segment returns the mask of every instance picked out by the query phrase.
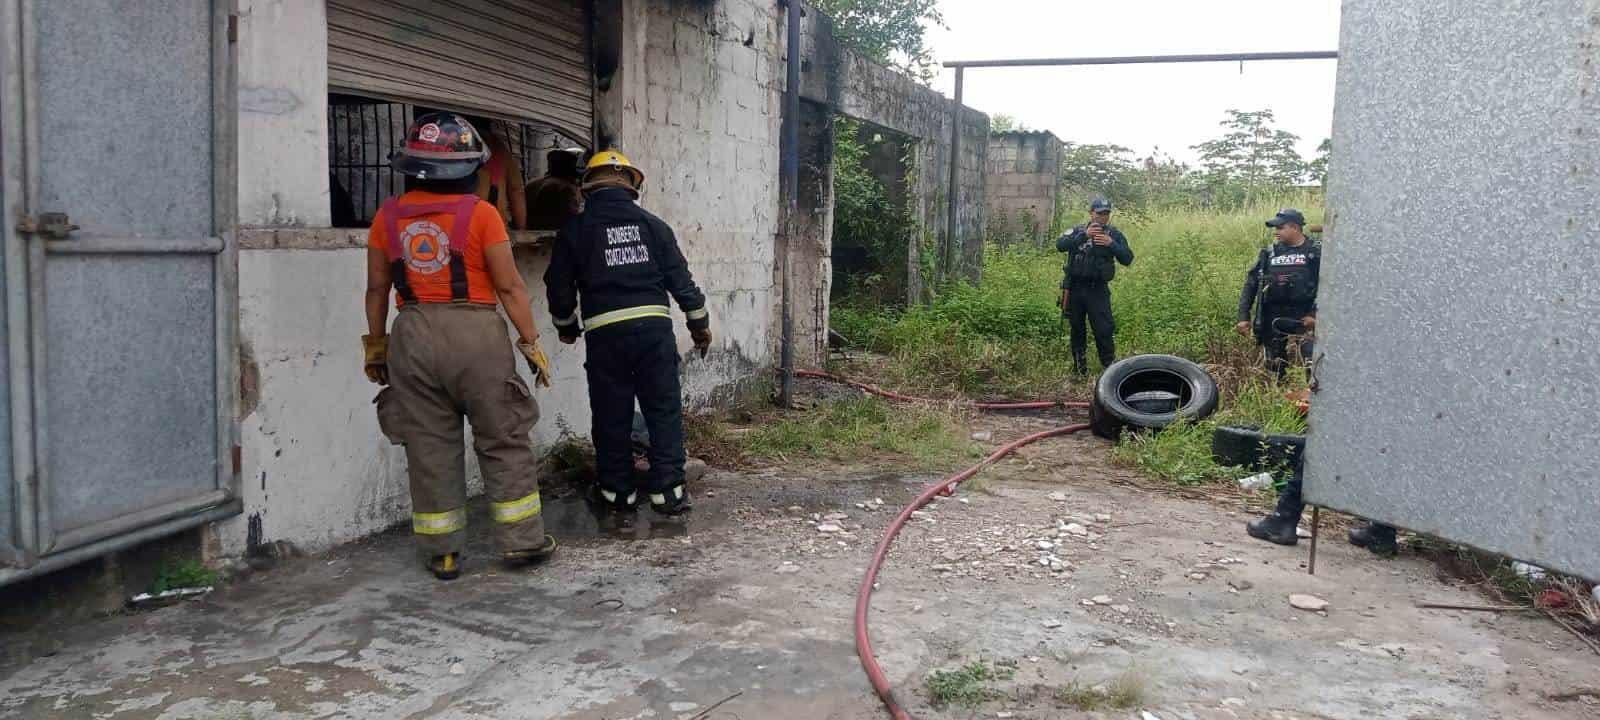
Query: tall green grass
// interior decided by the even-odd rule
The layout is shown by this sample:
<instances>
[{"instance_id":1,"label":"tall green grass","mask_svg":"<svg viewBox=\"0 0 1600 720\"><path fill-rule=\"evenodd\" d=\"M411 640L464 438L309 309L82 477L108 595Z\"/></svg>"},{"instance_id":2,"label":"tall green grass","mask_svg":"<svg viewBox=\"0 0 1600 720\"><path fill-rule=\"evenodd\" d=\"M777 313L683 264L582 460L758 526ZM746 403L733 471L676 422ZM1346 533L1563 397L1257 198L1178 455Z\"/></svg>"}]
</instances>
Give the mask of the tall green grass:
<instances>
[{"instance_id":1,"label":"tall green grass","mask_svg":"<svg viewBox=\"0 0 1600 720\"><path fill-rule=\"evenodd\" d=\"M1064 256L1052 246L989 247L979 285L960 284L943 289L931 304L905 309L834 306L831 325L855 344L891 357L887 381L909 390L977 395L1055 395L1072 388L1068 333L1058 306ZM1233 332L1235 310L1245 273L1271 237L1263 222L1277 210L1276 204L1226 214L1194 208L1173 210L1147 216L1125 215L1112 220L1126 233L1136 256L1133 266L1120 269L1112 286L1118 356L1147 353L1173 354L1204 363L1220 355L1249 355L1252 343ZM1315 223L1321 208L1307 208Z\"/></svg>"},{"instance_id":2,"label":"tall green grass","mask_svg":"<svg viewBox=\"0 0 1600 720\"><path fill-rule=\"evenodd\" d=\"M1176 355L1209 365L1224 384L1224 408L1214 419L1124 441L1118 459L1182 484L1232 477L1237 470L1217 467L1210 460L1210 432L1219 423L1256 425L1274 432L1303 432L1300 418L1277 385L1250 367L1259 355L1252 341L1234 333L1236 307L1245 274L1272 237L1264 223L1281 204L1270 203L1235 212L1180 208L1146 215L1122 213L1112 219L1126 234L1137 258L1131 267L1120 267L1112 286L1118 357L1150 353ZM854 344L889 357L876 371L886 385L923 394L999 397L1083 397L1089 392L1088 381L1072 379L1069 338L1058 306L1064 256L1051 246L989 247L980 283L944 287L930 305L904 308L834 306L831 325ZM1321 207L1302 207L1313 224L1321 220ZM1090 348L1091 372L1097 371Z\"/></svg>"}]
</instances>

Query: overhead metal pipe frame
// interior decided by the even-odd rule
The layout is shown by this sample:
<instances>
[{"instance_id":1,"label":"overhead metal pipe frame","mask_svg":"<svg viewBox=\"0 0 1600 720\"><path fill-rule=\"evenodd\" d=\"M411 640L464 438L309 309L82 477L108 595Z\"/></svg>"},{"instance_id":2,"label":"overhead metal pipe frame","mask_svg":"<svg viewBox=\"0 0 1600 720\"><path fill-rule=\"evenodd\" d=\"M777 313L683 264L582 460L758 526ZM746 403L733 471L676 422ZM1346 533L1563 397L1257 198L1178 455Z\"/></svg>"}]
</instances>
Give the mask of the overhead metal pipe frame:
<instances>
[{"instance_id":1,"label":"overhead metal pipe frame","mask_svg":"<svg viewBox=\"0 0 1600 720\"><path fill-rule=\"evenodd\" d=\"M954 94L951 116L951 150L947 205L947 232L948 244L945 254L946 269L951 266L961 247L958 219L959 207L959 176L961 141L961 110L963 106L964 72L967 68L1006 68L1029 67L1096 66L1112 65L1268 61L1338 59L1338 51L1296 51L1278 52L1129 56L986 60L945 62L943 66L955 69Z\"/></svg>"}]
</instances>

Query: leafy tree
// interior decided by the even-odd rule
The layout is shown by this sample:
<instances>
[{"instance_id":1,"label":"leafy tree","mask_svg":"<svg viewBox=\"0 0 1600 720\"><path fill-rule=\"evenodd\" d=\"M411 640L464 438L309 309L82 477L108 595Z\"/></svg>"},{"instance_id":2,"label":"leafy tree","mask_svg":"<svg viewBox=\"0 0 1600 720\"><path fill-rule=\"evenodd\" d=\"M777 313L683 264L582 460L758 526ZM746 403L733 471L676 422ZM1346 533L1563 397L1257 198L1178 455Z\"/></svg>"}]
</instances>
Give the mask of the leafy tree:
<instances>
[{"instance_id":1,"label":"leafy tree","mask_svg":"<svg viewBox=\"0 0 1600 720\"><path fill-rule=\"evenodd\" d=\"M936 72L931 50L925 42L928 27L943 27L943 18L938 9L938 0L816 0L815 6L834 20L835 32L841 41L871 59L898 69L925 82L931 81Z\"/></svg>"},{"instance_id":2,"label":"leafy tree","mask_svg":"<svg viewBox=\"0 0 1600 720\"><path fill-rule=\"evenodd\" d=\"M1248 194L1268 188L1282 188L1296 185L1308 174L1307 165L1295 148L1300 138L1292 133L1272 127L1274 115L1270 109L1248 112L1230 109L1227 118L1220 125L1227 131L1222 137L1193 146L1199 153L1208 184L1214 187L1233 184L1242 185Z\"/></svg>"},{"instance_id":3,"label":"leafy tree","mask_svg":"<svg viewBox=\"0 0 1600 720\"><path fill-rule=\"evenodd\" d=\"M991 117L990 126L990 130L991 134L997 134L1011 132L1031 132L1031 128L1013 116L1006 114L996 114Z\"/></svg>"},{"instance_id":4,"label":"leafy tree","mask_svg":"<svg viewBox=\"0 0 1600 720\"><path fill-rule=\"evenodd\" d=\"M1328 166L1330 162L1332 149L1332 138L1327 138L1318 145L1316 157L1307 164L1308 175L1321 186L1326 187Z\"/></svg>"}]
</instances>

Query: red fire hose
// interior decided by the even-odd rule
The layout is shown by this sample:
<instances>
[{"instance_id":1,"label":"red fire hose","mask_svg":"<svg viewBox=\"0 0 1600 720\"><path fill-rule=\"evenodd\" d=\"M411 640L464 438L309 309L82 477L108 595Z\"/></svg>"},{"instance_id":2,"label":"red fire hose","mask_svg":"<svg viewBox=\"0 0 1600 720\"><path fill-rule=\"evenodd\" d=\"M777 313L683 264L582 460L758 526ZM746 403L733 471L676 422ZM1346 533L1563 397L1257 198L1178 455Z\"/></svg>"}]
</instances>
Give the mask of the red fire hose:
<instances>
[{"instance_id":1,"label":"red fire hose","mask_svg":"<svg viewBox=\"0 0 1600 720\"><path fill-rule=\"evenodd\" d=\"M895 720L914 720L908 711L895 699L892 687L873 653L868 625L872 593L880 571L892 544L914 512L924 507L938 495L950 495L959 484L972 478L989 465L1025 446L1044 439L1072 434L1089 428L1088 424L1075 424L1033 434L1012 442L1000 448L976 465L928 487L899 514L886 530L875 551L858 592L854 622L855 642L859 659L871 685ZM878 396L900 401L929 403L938 401L906 396L816 371L796 370L796 375L846 384ZM1089 405L1081 402L1046 401L1011 403L975 403L976 408L1006 410L1064 407L1083 408Z\"/></svg>"}]
</instances>

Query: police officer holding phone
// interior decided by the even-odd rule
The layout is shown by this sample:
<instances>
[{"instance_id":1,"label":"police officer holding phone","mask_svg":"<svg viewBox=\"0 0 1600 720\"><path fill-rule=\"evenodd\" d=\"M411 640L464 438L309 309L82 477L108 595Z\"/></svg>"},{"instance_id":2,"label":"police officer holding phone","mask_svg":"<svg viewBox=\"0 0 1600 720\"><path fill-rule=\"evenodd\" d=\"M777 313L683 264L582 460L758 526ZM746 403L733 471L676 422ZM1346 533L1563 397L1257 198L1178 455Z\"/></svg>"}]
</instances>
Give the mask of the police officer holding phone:
<instances>
[{"instance_id":1,"label":"police officer holding phone","mask_svg":"<svg viewBox=\"0 0 1600 720\"><path fill-rule=\"evenodd\" d=\"M1116 274L1116 262L1128 267L1133 261L1134 255L1124 234L1109 222L1113 207L1109 200L1101 197L1093 199L1090 209L1090 222L1075 227L1056 241L1057 250L1068 254L1062 285L1061 309L1069 321L1074 372L1080 375L1086 373L1087 359L1086 321L1093 332L1097 351L1102 368L1115 362L1114 332L1115 328L1109 284Z\"/></svg>"}]
</instances>

